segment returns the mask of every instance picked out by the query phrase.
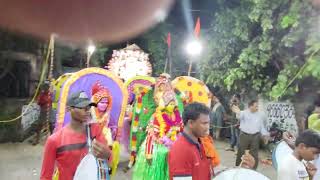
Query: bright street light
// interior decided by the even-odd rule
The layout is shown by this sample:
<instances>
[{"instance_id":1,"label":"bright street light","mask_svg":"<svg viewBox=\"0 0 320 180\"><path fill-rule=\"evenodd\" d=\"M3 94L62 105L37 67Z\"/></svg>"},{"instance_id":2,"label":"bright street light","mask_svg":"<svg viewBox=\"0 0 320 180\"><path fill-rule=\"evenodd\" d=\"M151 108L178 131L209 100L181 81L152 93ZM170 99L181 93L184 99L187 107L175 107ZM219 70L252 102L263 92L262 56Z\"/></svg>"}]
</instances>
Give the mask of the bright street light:
<instances>
[{"instance_id":1,"label":"bright street light","mask_svg":"<svg viewBox=\"0 0 320 180\"><path fill-rule=\"evenodd\" d=\"M200 54L202 51L202 46L200 42L201 41L195 40L191 40L193 41L188 42L186 46L186 50L188 54L192 56L196 56Z\"/></svg>"},{"instance_id":2,"label":"bright street light","mask_svg":"<svg viewBox=\"0 0 320 180\"><path fill-rule=\"evenodd\" d=\"M192 68L192 59L194 59L194 57L200 55L202 51L202 44L196 39L192 39L188 42L187 43L186 48L186 52L191 56L189 60L188 76L192 75L191 74Z\"/></svg>"},{"instance_id":3,"label":"bright street light","mask_svg":"<svg viewBox=\"0 0 320 180\"><path fill-rule=\"evenodd\" d=\"M92 55L96 48L94 45L89 45L87 49L88 50L88 54L91 55Z\"/></svg>"}]
</instances>

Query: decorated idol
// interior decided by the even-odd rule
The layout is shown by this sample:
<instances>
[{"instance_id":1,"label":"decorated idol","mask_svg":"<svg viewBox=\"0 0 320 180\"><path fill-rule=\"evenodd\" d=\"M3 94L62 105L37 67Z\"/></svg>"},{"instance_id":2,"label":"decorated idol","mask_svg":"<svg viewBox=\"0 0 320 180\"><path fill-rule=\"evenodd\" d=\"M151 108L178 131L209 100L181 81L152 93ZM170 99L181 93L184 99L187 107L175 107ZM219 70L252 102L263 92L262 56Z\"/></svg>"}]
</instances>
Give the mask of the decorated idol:
<instances>
[{"instance_id":1,"label":"decorated idol","mask_svg":"<svg viewBox=\"0 0 320 180\"><path fill-rule=\"evenodd\" d=\"M174 141L176 140L178 135L183 129L183 124L181 116L181 112L179 111L178 104L179 103L177 97L175 93L171 87L170 81L167 76L160 76L157 86L155 89L154 96L157 107L150 120L147 129L147 135L146 139L142 145L138 154L137 159L136 165L134 166L133 177L134 180L145 180L164 180L169 179L168 167L167 160L167 156L169 149Z\"/></svg>"},{"instance_id":2,"label":"decorated idol","mask_svg":"<svg viewBox=\"0 0 320 180\"><path fill-rule=\"evenodd\" d=\"M100 82L98 81L93 85L92 90L92 94L91 101L96 104L96 107L94 106L91 107L91 114L92 118L94 121L100 123L103 128L103 134L104 134L109 146L112 146L116 133L116 130L114 129L112 134L111 128L109 127L110 117L110 112L112 105L112 98L108 89L102 86Z\"/></svg>"}]
</instances>

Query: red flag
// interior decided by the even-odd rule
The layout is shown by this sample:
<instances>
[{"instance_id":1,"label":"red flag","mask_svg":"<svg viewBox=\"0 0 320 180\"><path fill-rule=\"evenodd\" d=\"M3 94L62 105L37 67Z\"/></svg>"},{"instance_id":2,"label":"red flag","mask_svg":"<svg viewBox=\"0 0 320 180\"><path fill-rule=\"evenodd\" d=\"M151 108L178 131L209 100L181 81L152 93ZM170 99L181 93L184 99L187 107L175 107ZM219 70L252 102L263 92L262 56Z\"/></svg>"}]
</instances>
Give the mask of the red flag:
<instances>
[{"instance_id":1,"label":"red flag","mask_svg":"<svg viewBox=\"0 0 320 180\"><path fill-rule=\"evenodd\" d=\"M194 31L194 36L197 38L199 38L200 32L200 17L198 17L197 20Z\"/></svg>"},{"instance_id":2,"label":"red flag","mask_svg":"<svg viewBox=\"0 0 320 180\"><path fill-rule=\"evenodd\" d=\"M169 32L167 36L167 43L168 47L167 50L166 59L165 63L164 72L167 72L167 69L169 69L169 73L171 76L172 71L172 67L171 52L171 33Z\"/></svg>"},{"instance_id":3,"label":"red flag","mask_svg":"<svg viewBox=\"0 0 320 180\"><path fill-rule=\"evenodd\" d=\"M167 43L168 47L171 47L171 36L170 31L167 36Z\"/></svg>"}]
</instances>

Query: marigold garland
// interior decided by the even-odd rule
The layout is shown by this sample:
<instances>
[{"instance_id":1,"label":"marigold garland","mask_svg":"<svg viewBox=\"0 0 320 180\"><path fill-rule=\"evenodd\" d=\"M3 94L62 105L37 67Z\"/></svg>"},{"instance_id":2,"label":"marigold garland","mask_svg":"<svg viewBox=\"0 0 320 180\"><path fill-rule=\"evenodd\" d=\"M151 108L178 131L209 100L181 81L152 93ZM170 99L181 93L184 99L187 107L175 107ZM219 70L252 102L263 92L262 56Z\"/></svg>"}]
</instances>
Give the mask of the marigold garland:
<instances>
[{"instance_id":1,"label":"marigold garland","mask_svg":"<svg viewBox=\"0 0 320 180\"><path fill-rule=\"evenodd\" d=\"M139 122L139 116L141 111L142 105L142 98L144 94L145 93L141 93L137 98L137 104L135 110L135 116L132 126L132 131L131 148L131 152L129 166L131 168L135 160L137 148L137 134Z\"/></svg>"},{"instance_id":2,"label":"marigold garland","mask_svg":"<svg viewBox=\"0 0 320 180\"><path fill-rule=\"evenodd\" d=\"M169 136L171 140L175 140L175 136L179 130L180 129L175 128L177 125L181 123L181 117L179 112L177 108L174 112L175 118L174 122L171 117L166 113L161 111L162 110L157 110L155 116L159 124L159 136L160 138L164 136L164 135L168 135ZM170 130L171 133L166 134L166 130L167 126L171 126L169 127L173 129Z\"/></svg>"}]
</instances>

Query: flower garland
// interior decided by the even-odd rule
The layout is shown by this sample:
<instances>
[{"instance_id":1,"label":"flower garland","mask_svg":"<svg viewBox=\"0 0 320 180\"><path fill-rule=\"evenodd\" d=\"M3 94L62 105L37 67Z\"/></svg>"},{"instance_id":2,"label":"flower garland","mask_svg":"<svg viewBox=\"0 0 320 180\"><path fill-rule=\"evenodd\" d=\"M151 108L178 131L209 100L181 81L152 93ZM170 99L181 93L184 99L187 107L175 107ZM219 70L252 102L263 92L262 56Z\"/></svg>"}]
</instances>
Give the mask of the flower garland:
<instances>
[{"instance_id":1,"label":"flower garland","mask_svg":"<svg viewBox=\"0 0 320 180\"><path fill-rule=\"evenodd\" d=\"M130 159L128 167L130 168L132 167L136 157L137 145L137 134L139 122L139 118L142 106L142 97L143 97L145 93L143 91L137 98L137 103L135 109L135 117L132 123L132 127L131 147Z\"/></svg>"},{"instance_id":2,"label":"flower garland","mask_svg":"<svg viewBox=\"0 0 320 180\"><path fill-rule=\"evenodd\" d=\"M166 113L163 113L163 118L167 124L167 125L171 126L169 127L175 126L181 122L181 117L179 112L176 108L176 110L174 110L175 117L173 121L171 117L168 117L170 116Z\"/></svg>"},{"instance_id":3,"label":"flower garland","mask_svg":"<svg viewBox=\"0 0 320 180\"><path fill-rule=\"evenodd\" d=\"M180 124L182 120L181 121L181 116L177 108L174 112L174 120L166 113L159 110L157 110L155 116L159 124L159 137L161 138L165 136L163 135L167 135L174 141L176 138L177 131L179 131ZM169 125L170 130L171 131L166 134L167 125L168 127ZM178 128L174 128L177 127L178 125Z\"/></svg>"},{"instance_id":4,"label":"flower garland","mask_svg":"<svg viewBox=\"0 0 320 180\"><path fill-rule=\"evenodd\" d=\"M139 122L139 118L142 106L142 98L144 94L145 93L141 93L138 97L137 100L137 104L135 110L135 116L132 126L132 132L131 149L132 151L136 151L137 147L136 148L137 138L137 134Z\"/></svg>"}]
</instances>

